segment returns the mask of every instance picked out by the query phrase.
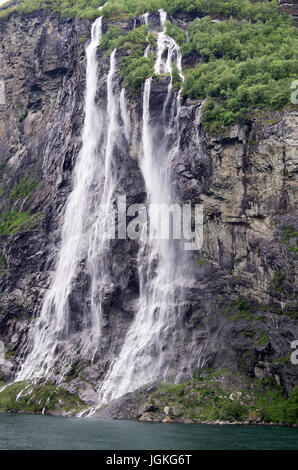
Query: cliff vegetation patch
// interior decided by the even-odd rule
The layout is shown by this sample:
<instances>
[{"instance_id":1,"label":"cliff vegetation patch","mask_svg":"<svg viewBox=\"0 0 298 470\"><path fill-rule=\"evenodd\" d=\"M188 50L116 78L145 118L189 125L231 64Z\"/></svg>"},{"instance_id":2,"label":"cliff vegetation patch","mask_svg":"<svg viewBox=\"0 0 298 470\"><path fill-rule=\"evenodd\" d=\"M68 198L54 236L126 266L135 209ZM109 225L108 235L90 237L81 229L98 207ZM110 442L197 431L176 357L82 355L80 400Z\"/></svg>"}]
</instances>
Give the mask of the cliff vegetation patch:
<instances>
[{"instance_id":1,"label":"cliff vegetation patch","mask_svg":"<svg viewBox=\"0 0 298 470\"><path fill-rule=\"evenodd\" d=\"M61 412L70 412L73 414L81 410L85 405L79 397L70 393L61 387L58 387L50 383L39 383L31 384L25 381L12 383L3 389L0 393L0 410L15 412L44 413L55 414Z\"/></svg>"},{"instance_id":2,"label":"cliff vegetation patch","mask_svg":"<svg viewBox=\"0 0 298 470\"><path fill-rule=\"evenodd\" d=\"M205 371L197 370L193 378L187 382L179 384L173 384L167 383L161 384L158 390L154 392L143 408L146 413L147 420L163 419L165 412L172 421L214 422L219 421L229 422L287 424L292 425L298 423L298 386L288 395L272 376L266 379L256 380L245 378L240 375L224 370L209 370Z\"/></svg>"},{"instance_id":3,"label":"cliff vegetation patch","mask_svg":"<svg viewBox=\"0 0 298 470\"><path fill-rule=\"evenodd\" d=\"M195 20L189 27L189 42L182 47L182 51L185 56L195 54L199 56L201 62L193 69L187 70L183 93L183 97L206 99L203 112L204 122L212 131L217 132L224 126L240 122L257 113L259 109L266 109L279 110L291 104L291 83L297 76L298 67L297 54L297 30L292 23L292 18L275 14L266 21L249 22L230 19L226 21L214 23L210 17Z\"/></svg>"},{"instance_id":4,"label":"cliff vegetation patch","mask_svg":"<svg viewBox=\"0 0 298 470\"><path fill-rule=\"evenodd\" d=\"M293 18L288 15L280 15L278 9L278 1L256 2L244 0L109 0L107 3L103 0L22 0L18 6L9 7L9 1L0 13L2 18L17 9L25 15L39 9L45 9L66 17L78 17L92 19L102 15L110 21L126 20L148 12L157 13L162 7L169 15L188 14L190 22L194 15L198 17L188 25L188 32L169 21L166 23L168 35L172 36L180 46L184 58L195 56L197 64L195 68L185 68L185 81L183 85L183 97L204 100L203 119L205 125L213 134L224 132L226 127L250 119L254 119L265 110L280 110L291 105L291 83L297 78L298 66L297 52L298 48L297 30L293 24ZM147 78L153 75L154 47L155 37L143 26L127 33L118 26L112 25L104 37L101 47L109 53L116 47L123 51L126 56L121 58L120 73L124 80L125 86L135 92L139 89ZM174 89L177 93L181 86L179 74L174 67L173 74ZM144 57L144 45L149 42L152 46L149 57ZM99 3L103 6L102 11L98 10Z\"/></svg>"}]
</instances>

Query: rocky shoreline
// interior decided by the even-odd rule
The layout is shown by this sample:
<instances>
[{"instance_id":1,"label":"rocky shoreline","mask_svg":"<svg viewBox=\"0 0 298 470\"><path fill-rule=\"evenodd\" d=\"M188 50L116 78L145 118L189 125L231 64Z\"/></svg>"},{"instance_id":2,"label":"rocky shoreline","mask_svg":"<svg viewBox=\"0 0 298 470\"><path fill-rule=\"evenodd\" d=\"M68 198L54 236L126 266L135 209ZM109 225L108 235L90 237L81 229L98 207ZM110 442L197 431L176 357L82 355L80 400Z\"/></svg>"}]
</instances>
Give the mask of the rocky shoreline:
<instances>
[{"instance_id":1,"label":"rocky shoreline","mask_svg":"<svg viewBox=\"0 0 298 470\"><path fill-rule=\"evenodd\" d=\"M145 417L141 417L137 420L133 418L126 420L129 421L138 421L144 423L150 423L155 424L159 423L168 424L190 424L207 425L211 425L226 426L224 425L234 426L238 425L245 426L262 426L279 427L283 427L298 428L298 424L278 423L261 421L257 422L253 420L241 421L222 421L218 420L214 421L205 421L185 419L173 420L168 415L163 419L152 418L146 419ZM74 414L67 412L56 413L52 412L43 413L39 412L21 411L12 411L14 410L6 411L0 409L0 414L36 415L45 416L61 417L70 418L77 418L78 416ZM114 417L111 421L125 421L122 419L118 419ZM94 419L103 419L98 417L97 417L96 417L90 419ZM81 420L85 417L80 417Z\"/></svg>"},{"instance_id":2,"label":"rocky shoreline","mask_svg":"<svg viewBox=\"0 0 298 470\"><path fill-rule=\"evenodd\" d=\"M80 399L77 395L68 391L63 387L45 382L25 382L13 383L1 388L0 393L0 412L38 414L55 416L87 418L109 420L131 420L145 423L225 425L287 426L298 427L297 412L298 393L296 389L286 397L283 389L272 376L265 379L258 380L250 379L243 375L225 370L212 370L199 372L190 380L184 383L177 384L169 383L157 383L128 394L100 407L96 402L89 404Z\"/></svg>"}]
</instances>

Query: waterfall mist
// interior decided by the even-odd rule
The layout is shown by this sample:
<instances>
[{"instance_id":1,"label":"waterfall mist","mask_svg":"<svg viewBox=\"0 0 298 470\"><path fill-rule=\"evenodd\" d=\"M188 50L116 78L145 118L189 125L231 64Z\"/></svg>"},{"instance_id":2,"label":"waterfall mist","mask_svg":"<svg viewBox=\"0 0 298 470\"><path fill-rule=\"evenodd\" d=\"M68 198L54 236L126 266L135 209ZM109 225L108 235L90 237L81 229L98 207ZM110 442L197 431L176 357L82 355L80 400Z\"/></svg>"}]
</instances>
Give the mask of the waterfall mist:
<instances>
[{"instance_id":1,"label":"waterfall mist","mask_svg":"<svg viewBox=\"0 0 298 470\"><path fill-rule=\"evenodd\" d=\"M149 239L141 243L138 259L140 286L140 295L135 318L126 335L123 348L99 391L99 405L120 397L160 378L166 378L171 358L171 347L175 341L176 327L179 320L179 301L182 301L181 288L185 281L185 275L183 270L184 256L181 244L174 240L154 240ZM150 102L152 78L147 79L144 86L143 99L143 120L142 137L143 155L140 164L145 183L150 223L156 233L158 232L158 216L154 204L164 204L168 207L175 203L175 195L172 189L172 179L171 160L179 145L178 121L180 102L180 95L175 99L172 86L172 74L175 63L182 77L181 56L179 47L174 40L165 34L166 13L160 9L160 21L162 28L157 41L157 56L155 64L155 74L165 72L170 74L170 82L163 110L164 127L161 140L160 129L150 118ZM170 114L166 111L170 104ZM145 23L149 20L145 14ZM167 50L167 58L163 58ZM180 268L177 263L178 259L180 263Z\"/></svg>"},{"instance_id":2,"label":"waterfall mist","mask_svg":"<svg viewBox=\"0 0 298 470\"><path fill-rule=\"evenodd\" d=\"M87 63L86 70L85 117L82 138L82 147L74 169L73 188L66 206L60 246L53 282L46 294L40 315L30 332L30 344L33 346L15 379L20 380L29 379L47 376L54 361L57 344L67 338L69 331L69 298L78 263L84 255L84 251L91 240L86 239L85 230L89 215L90 191L97 166L98 147L103 129L102 118L96 103L99 64L97 58L97 49L102 36L102 18L100 17L92 24L91 40L86 50ZM100 336L100 326L97 315L92 315L92 323L96 336ZM61 363L61 372L63 368Z\"/></svg>"},{"instance_id":3,"label":"waterfall mist","mask_svg":"<svg viewBox=\"0 0 298 470\"><path fill-rule=\"evenodd\" d=\"M106 110L97 100L99 66L97 56L97 48L102 36L102 19L98 18L92 26L91 40L86 50L87 60L85 106L85 119L82 140L82 147L74 169L73 188L68 200L65 213L61 244L53 282L45 297L41 313L30 333L32 349L17 376L17 380L47 377L55 360L57 344L70 339L69 299L78 267L83 259L90 282L90 302L84 312L83 326L80 335L80 348L82 356L97 352L101 341L103 320L102 304L105 292L113 282L113 275L107 267L112 248L111 241L115 221L111 219L117 186L115 153L120 152L122 138L129 145L132 140L132 125L128 110L125 89L116 85L118 71L116 50L112 51L106 82ZM154 236L148 239L141 239L137 261L139 284L139 297L135 311L135 317L127 331L121 351L112 363L100 388L98 403L102 404L167 376L170 368L172 347L177 341L178 324L180 320L180 306L183 302L182 287L186 280L184 269L186 260L181 240L160 240ZM166 12L159 10L161 30L158 35L156 58L154 69L156 74L169 74L169 84L162 107L160 123L154 122L150 107L152 78L147 79L144 85L141 137L142 141L142 154L139 158L139 164L144 181L150 223L153 234L158 232L158 216L154 204L172 206L178 201L173 188L172 160L179 148L179 131L180 91L176 97L173 88L172 73L175 65L183 82L181 55L178 44L166 34ZM67 356L64 363L60 365L62 377L67 367ZM148 25L148 13L142 19ZM145 56L151 51L147 46ZM147 231L147 226L143 226L142 230Z\"/></svg>"}]
</instances>

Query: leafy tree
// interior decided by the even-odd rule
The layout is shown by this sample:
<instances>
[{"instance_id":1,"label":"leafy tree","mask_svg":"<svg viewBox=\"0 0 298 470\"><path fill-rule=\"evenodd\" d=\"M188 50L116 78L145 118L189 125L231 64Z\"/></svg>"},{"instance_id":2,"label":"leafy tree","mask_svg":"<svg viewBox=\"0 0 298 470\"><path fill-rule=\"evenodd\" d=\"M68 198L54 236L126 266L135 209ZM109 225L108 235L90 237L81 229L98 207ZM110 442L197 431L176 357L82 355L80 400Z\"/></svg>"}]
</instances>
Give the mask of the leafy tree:
<instances>
[{"instance_id":1,"label":"leafy tree","mask_svg":"<svg viewBox=\"0 0 298 470\"><path fill-rule=\"evenodd\" d=\"M298 66L297 57L297 31L292 22L292 18L284 16L275 15L266 21L251 22L232 19L216 23L212 22L210 17L195 20L188 28L189 38L189 43L182 47L184 55L199 54L200 62L195 69L187 70L183 91L183 96L192 98L207 99L204 106L203 117L205 123L213 132L218 132L222 126L229 125L246 118L258 108L281 109L285 106L290 104L290 89L291 81L297 77Z\"/></svg>"},{"instance_id":2,"label":"leafy tree","mask_svg":"<svg viewBox=\"0 0 298 470\"><path fill-rule=\"evenodd\" d=\"M154 74L154 59L152 54L147 58L144 57L144 51L149 43L152 47L155 43L155 39L148 32L148 26L142 26L127 33L117 26L112 25L103 37L100 47L105 50L108 56L115 48L127 52L126 56L121 58L120 63L120 73L124 80L125 85L134 92L143 84L145 80Z\"/></svg>"}]
</instances>

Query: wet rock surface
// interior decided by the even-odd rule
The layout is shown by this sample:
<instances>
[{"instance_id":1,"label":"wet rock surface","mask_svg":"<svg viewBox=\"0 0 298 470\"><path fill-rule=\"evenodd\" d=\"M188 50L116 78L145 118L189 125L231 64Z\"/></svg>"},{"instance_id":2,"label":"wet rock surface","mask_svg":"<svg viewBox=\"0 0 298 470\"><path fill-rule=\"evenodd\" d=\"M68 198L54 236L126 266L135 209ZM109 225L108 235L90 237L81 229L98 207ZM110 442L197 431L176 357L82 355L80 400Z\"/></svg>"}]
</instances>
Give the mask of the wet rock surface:
<instances>
[{"instance_id":1,"label":"wet rock surface","mask_svg":"<svg viewBox=\"0 0 298 470\"><path fill-rule=\"evenodd\" d=\"M288 393L297 383L297 371L290 362L291 342L298 338L297 319L296 262L297 212L296 202L297 168L297 138L298 112L288 111L233 127L222 136L212 136L201 126L200 103L187 100L181 110L179 120L180 135L179 150L172 160L173 175L180 202L204 203L204 242L202 250L189 255L189 270L195 274L195 283L184 287L184 300L177 323L177 341L172 356L169 379L185 383L197 368L229 367L234 371L240 370L252 378L275 377ZM5 84L6 104L0 106L0 208L2 213L11 208L10 193L23 176L31 176L39 182L31 196L14 201L14 207L36 217L34 224L17 233L0 236L0 338L6 345L6 363L1 367L7 381L11 381L31 347L28 341L28 332L34 318L40 314L43 297L53 278L56 254L61 240L61 227L66 201L72 187L72 171L81 146L81 133L84 115L85 64L84 43L90 34L90 22L81 20L65 20L41 12L22 17L16 14L1 22L0 39L0 78ZM138 242L115 240L108 260L112 281L107 283L104 294L103 325L102 337L96 354L87 358L80 355L80 335L85 326L82 322L83 312L90 302L90 284L83 259L80 264L69 301L71 323L71 337L57 345L57 361L51 379L58 380L61 361L67 366L68 374L63 381L63 387L90 405L96 403L98 388L121 349L126 332L134 317L139 293L139 280L137 266ZM132 125L132 138L130 150L122 142L116 152L118 179L117 195L126 194L129 204L145 202L146 196L138 161L141 157L142 99L141 94L129 102L129 113ZM158 125L169 82L165 77L152 82L151 119ZM109 414L114 417L139 417L134 395L131 401L118 402L115 413L109 406ZM104 76L99 79L98 100L105 102ZM102 57L101 62L104 74L108 71L108 61ZM150 410L143 410L144 419L150 415ZM188 20L179 16L176 22Z\"/></svg>"}]
</instances>

